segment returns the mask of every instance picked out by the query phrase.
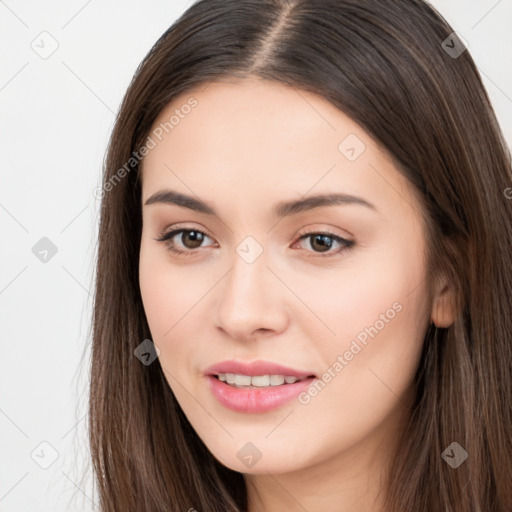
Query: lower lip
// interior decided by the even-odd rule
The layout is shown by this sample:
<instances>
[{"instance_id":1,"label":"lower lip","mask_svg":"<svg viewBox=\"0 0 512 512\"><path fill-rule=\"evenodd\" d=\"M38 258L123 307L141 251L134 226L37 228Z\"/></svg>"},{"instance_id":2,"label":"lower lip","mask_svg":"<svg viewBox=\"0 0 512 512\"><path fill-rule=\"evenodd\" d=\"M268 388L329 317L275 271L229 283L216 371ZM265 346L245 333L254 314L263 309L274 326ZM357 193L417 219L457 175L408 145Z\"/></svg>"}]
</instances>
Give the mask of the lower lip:
<instances>
[{"instance_id":1,"label":"lower lip","mask_svg":"<svg viewBox=\"0 0 512 512\"><path fill-rule=\"evenodd\" d=\"M278 386L271 386L259 388L239 388L229 385L215 377L209 375L207 378L210 389L215 397L226 407L237 412L254 413L260 413L275 409L296 398L301 392L305 391L315 378L311 377L291 384L285 384Z\"/></svg>"}]
</instances>

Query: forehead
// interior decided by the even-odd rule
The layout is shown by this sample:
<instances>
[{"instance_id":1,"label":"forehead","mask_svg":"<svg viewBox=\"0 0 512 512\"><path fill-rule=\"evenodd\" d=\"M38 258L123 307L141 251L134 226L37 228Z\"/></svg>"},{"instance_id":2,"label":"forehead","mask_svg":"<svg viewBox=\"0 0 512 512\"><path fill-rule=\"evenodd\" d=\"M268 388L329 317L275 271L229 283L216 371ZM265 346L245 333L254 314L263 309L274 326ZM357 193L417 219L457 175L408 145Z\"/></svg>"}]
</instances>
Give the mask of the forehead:
<instances>
[{"instance_id":1,"label":"forehead","mask_svg":"<svg viewBox=\"0 0 512 512\"><path fill-rule=\"evenodd\" d=\"M158 140L165 139L146 159L148 163L172 148L173 153L179 153L181 158L193 159L200 156L202 160L210 158L218 162L221 158L239 161L246 159L262 163L267 161L276 167L283 159L288 163L295 159L301 161L315 156L315 163L330 162L339 156L339 143L350 134L365 140L364 145L373 144L367 134L350 118L321 96L279 83L253 78L241 80L225 79L219 82L211 82L178 96L160 113L151 130Z\"/></svg>"},{"instance_id":2,"label":"forehead","mask_svg":"<svg viewBox=\"0 0 512 512\"><path fill-rule=\"evenodd\" d=\"M209 191L222 190L242 195L271 194L280 190L288 190L304 195L315 188L314 192L336 191L373 196L395 194L392 190L383 190L383 185L388 182L385 188L398 187L405 193L406 183L386 153L358 124L327 100L319 95L280 83L254 78L243 80L225 78L221 81L207 83L177 96L164 109L153 124L150 134L155 144L143 162L143 182L145 199L162 186L168 186L186 193L195 191L207 196Z\"/></svg>"}]
</instances>

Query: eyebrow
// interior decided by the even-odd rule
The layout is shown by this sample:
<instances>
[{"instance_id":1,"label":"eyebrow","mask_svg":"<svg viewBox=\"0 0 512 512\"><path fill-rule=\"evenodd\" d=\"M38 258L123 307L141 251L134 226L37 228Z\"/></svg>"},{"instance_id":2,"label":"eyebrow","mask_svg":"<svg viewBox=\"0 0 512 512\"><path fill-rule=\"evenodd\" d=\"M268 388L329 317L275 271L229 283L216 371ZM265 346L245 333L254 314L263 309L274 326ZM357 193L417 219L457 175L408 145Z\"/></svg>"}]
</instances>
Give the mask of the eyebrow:
<instances>
[{"instance_id":1,"label":"eyebrow","mask_svg":"<svg viewBox=\"0 0 512 512\"><path fill-rule=\"evenodd\" d=\"M276 217L280 218L293 215L316 208L330 206L351 204L364 206L377 212L376 207L371 203L360 197L352 195L339 193L332 194L321 194L296 200L284 201L277 203L273 209L273 213ZM207 215L218 216L214 208L205 202L197 198L170 190L162 190L152 195L145 201L144 206L155 204L172 204L190 209Z\"/></svg>"}]
</instances>

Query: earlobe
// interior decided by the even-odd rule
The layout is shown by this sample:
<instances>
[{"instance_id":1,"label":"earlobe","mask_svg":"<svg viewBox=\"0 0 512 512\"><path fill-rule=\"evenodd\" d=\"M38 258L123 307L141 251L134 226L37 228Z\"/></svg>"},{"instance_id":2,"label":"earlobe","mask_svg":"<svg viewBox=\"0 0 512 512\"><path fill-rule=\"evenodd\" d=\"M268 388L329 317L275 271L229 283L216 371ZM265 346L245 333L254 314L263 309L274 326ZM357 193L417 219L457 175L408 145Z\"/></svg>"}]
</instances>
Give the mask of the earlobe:
<instances>
[{"instance_id":1,"label":"earlobe","mask_svg":"<svg viewBox=\"0 0 512 512\"><path fill-rule=\"evenodd\" d=\"M454 295L452 287L448 284L446 284L442 287L441 291L437 293L433 300L431 316L431 320L435 325L436 327L445 328L449 327L454 322Z\"/></svg>"}]
</instances>

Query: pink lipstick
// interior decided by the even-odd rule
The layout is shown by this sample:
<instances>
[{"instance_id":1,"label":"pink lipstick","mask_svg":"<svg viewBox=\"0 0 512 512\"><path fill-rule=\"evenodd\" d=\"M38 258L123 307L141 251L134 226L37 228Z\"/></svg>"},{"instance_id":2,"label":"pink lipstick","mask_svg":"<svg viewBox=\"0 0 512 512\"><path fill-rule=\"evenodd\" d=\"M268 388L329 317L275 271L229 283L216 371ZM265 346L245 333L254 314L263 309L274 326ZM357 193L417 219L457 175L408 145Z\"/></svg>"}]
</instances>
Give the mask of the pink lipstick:
<instances>
[{"instance_id":1,"label":"pink lipstick","mask_svg":"<svg viewBox=\"0 0 512 512\"><path fill-rule=\"evenodd\" d=\"M299 370L266 361L256 361L249 363L233 360L219 363L209 367L204 373L212 394L226 407L237 412L254 413L266 412L277 408L294 399L310 385L316 377L313 372Z\"/></svg>"}]
</instances>

